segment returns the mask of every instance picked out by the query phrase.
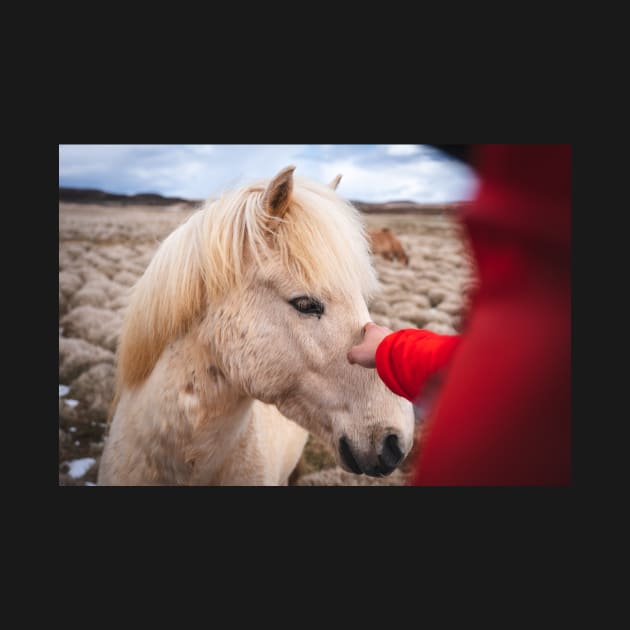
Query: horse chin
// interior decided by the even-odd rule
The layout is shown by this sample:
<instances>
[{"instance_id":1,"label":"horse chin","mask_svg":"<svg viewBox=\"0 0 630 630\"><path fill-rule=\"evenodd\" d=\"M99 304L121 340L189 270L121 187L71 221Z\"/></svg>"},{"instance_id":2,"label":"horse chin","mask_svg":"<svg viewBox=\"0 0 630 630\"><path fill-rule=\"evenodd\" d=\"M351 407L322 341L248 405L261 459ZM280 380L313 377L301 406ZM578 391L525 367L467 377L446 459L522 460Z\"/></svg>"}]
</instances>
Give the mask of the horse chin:
<instances>
[{"instance_id":1,"label":"horse chin","mask_svg":"<svg viewBox=\"0 0 630 630\"><path fill-rule=\"evenodd\" d=\"M273 403L284 416L299 425L313 435L332 447L335 451L333 429L333 419L325 414L322 414L322 410L314 405L307 404L302 400L298 401L284 398Z\"/></svg>"}]
</instances>

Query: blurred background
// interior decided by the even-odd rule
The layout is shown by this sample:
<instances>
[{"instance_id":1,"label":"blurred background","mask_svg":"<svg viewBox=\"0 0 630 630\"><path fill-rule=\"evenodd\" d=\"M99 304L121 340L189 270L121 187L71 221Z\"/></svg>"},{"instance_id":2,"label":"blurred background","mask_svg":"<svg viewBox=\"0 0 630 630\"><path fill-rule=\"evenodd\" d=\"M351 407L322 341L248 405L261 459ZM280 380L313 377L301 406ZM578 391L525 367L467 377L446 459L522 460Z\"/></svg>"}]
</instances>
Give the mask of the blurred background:
<instances>
[{"instance_id":1,"label":"blurred background","mask_svg":"<svg viewBox=\"0 0 630 630\"><path fill-rule=\"evenodd\" d=\"M373 260L382 286L368 306L373 320L394 330L416 327L450 335L461 331L476 278L465 235L457 219L460 208L475 196L479 181L456 144L442 150L430 145L59 145L59 485L95 485L113 390L118 336L130 289L144 271L161 241L201 206L201 201L219 196L222 191L272 176L291 163L296 166L296 174L328 184L338 173L343 176L337 192L362 212L372 240ZM310 437L294 482L298 485L403 485L412 473L413 449L404 466L387 478L352 475L339 469L328 446ZM416 406L418 439L428 410Z\"/></svg>"}]
</instances>

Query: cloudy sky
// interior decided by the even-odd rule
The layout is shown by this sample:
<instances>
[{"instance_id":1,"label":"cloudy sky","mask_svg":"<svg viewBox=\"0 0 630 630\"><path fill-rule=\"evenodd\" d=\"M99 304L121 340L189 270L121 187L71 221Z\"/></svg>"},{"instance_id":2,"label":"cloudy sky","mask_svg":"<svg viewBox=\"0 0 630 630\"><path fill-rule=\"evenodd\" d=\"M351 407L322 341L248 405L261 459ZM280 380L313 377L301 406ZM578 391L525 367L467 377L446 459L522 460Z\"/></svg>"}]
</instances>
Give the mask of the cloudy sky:
<instances>
[{"instance_id":1,"label":"cloudy sky","mask_svg":"<svg viewBox=\"0 0 630 630\"><path fill-rule=\"evenodd\" d=\"M344 197L358 201L377 202L408 200L422 203L460 201L473 198L477 183L475 174L466 166L428 145L59 145L59 185L66 187L95 188L115 193L132 194L150 192L195 199L211 197L228 188L273 175L285 166L292 164L297 167L295 174L327 182L340 172L343 176L338 192Z\"/></svg>"}]
</instances>

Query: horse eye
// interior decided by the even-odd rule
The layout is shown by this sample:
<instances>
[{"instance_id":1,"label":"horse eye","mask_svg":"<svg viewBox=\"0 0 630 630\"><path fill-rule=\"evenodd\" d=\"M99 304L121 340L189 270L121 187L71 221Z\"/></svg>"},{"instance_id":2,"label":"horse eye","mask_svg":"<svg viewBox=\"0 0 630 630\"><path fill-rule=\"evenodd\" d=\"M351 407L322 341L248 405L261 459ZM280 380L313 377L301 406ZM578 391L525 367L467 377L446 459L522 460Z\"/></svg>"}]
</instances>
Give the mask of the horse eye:
<instances>
[{"instance_id":1,"label":"horse eye","mask_svg":"<svg viewBox=\"0 0 630 630\"><path fill-rule=\"evenodd\" d=\"M316 314L318 317L322 315L324 311L324 305L316 299L305 296L301 296L289 301L289 303L298 311L305 314Z\"/></svg>"}]
</instances>

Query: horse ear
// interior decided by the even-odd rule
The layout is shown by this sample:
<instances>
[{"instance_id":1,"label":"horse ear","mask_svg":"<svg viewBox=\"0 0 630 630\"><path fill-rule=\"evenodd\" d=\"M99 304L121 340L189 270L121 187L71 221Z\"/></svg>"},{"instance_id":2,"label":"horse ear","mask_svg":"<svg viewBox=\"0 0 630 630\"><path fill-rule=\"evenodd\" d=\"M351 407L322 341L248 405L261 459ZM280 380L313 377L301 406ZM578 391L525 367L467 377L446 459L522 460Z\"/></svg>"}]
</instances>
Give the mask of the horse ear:
<instances>
[{"instance_id":1,"label":"horse ear","mask_svg":"<svg viewBox=\"0 0 630 630\"><path fill-rule=\"evenodd\" d=\"M338 174L329 184L329 186L332 190L336 190L342 177L342 174Z\"/></svg>"},{"instance_id":2,"label":"horse ear","mask_svg":"<svg viewBox=\"0 0 630 630\"><path fill-rule=\"evenodd\" d=\"M263 200L263 207L267 213L281 219L288 209L291 195L293 188L293 172L296 167L292 165L283 169L272 179L264 193Z\"/></svg>"}]
</instances>

